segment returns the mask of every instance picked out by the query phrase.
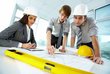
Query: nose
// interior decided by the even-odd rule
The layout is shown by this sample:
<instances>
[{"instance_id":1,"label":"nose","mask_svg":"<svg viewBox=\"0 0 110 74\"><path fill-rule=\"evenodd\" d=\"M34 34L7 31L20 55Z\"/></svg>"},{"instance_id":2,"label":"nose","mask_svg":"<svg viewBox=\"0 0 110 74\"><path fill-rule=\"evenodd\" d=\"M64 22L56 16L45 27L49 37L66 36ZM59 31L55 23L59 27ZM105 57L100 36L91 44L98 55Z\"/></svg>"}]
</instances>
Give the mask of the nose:
<instances>
[{"instance_id":1,"label":"nose","mask_svg":"<svg viewBox=\"0 0 110 74\"><path fill-rule=\"evenodd\" d=\"M77 18L76 21L77 25L79 22L79 20Z\"/></svg>"},{"instance_id":2,"label":"nose","mask_svg":"<svg viewBox=\"0 0 110 74\"><path fill-rule=\"evenodd\" d=\"M36 21L33 19L32 22L33 23Z\"/></svg>"},{"instance_id":3,"label":"nose","mask_svg":"<svg viewBox=\"0 0 110 74\"><path fill-rule=\"evenodd\" d=\"M62 16L61 19L64 19L64 16Z\"/></svg>"}]
</instances>

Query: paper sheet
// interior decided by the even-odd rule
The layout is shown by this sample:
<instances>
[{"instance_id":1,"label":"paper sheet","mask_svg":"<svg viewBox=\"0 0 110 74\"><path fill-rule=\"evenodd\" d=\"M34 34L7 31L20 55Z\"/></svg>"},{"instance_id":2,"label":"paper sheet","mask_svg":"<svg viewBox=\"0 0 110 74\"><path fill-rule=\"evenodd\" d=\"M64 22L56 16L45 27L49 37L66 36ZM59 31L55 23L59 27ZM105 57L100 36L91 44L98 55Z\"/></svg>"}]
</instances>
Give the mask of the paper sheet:
<instances>
[{"instance_id":1,"label":"paper sheet","mask_svg":"<svg viewBox=\"0 0 110 74\"><path fill-rule=\"evenodd\" d=\"M76 53L77 50L73 49L74 50L70 49L72 50L67 49L67 52L63 54L62 53L60 54L49 55L47 51L46 50L42 51L31 51L23 49L15 48L15 49L28 53L33 55L39 57L49 60L55 62L65 65L75 68L87 71L90 71L94 64L91 60L86 59L75 55L72 53ZM58 49L56 52L60 53L59 52Z\"/></svg>"}]
</instances>

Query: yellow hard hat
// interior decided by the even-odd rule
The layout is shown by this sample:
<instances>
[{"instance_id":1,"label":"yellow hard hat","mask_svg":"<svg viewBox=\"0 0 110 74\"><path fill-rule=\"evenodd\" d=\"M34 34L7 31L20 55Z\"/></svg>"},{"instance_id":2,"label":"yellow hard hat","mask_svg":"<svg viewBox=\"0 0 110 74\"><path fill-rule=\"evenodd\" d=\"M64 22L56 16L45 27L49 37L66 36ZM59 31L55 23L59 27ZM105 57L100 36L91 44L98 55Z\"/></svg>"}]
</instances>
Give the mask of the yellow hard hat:
<instances>
[{"instance_id":1,"label":"yellow hard hat","mask_svg":"<svg viewBox=\"0 0 110 74\"><path fill-rule=\"evenodd\" d=\"M79 47L77 54L80 56L86 57L91 56L93 56L93 53L92 48L88 47L90 46L83 45Z\"/></svg>"}]
</instances>

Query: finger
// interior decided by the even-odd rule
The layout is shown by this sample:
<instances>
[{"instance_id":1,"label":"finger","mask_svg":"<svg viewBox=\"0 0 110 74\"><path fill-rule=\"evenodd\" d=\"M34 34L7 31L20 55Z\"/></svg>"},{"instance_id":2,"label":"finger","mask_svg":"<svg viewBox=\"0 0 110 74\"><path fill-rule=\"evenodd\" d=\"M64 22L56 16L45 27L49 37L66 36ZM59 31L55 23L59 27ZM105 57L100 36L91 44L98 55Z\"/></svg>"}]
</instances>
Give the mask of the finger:
<instances>
[{"instance_id":1,"label":"finger","mask_svg":"<svg viewBox=\"0 0 110 74\"><path fill-rule=\"evenodd\" d=\"M96 58L94 56L93 62L97 61L96 60Z\"/></svg>"},{"instance_id":2,"label":"finger","mask_svg":"<svg viewBox=\"0 0 110 74\"><path fill-rule=\"evenodd\" d=\"M26 45L25 48L28 49L29 49L29 45Z\"/></svg>"},{"instance_id":3,"label":"finger","mask_svg":"<svg viewBox=\"0 0 110 74\"><path fill-rule=\"evenodd\" d=\"M95 62L98 64L100 63L100 59L97 58Z\"/></svg>"},{"instance_id":4,"label":"finger","mask_svg":"<svg viewBox=\"0 0 110 74\"><path fill-rule=\"evenodd\" d=\"M53 55L55 51L55 47L53 45L51 49L52 53Z\"/></svg>"},{"instance_id":5,"label":"finger","mask_svg":"<svg viewBox=\"0 0 110 74\"><path fill-rule=\"evenodd\" d=\"M53 46L50 48L55 49L55 47Z\"/></svg>"},{"instance_id":6,"label":"finger","mask_svg":"<svg viewBox=\"0 0 110 74\"><path fill-rule=\"evenodd\" d=\"M48 53L51 54L51 50L49 48Z\"/></svg>"},{"instance_id":7,"label":"finger","mask_svg":"<svg viewBox=\"0 0 110 74\"><path fill-rule=\"evenodd\" d=\"M25 48L29 50L29 47L27 47Z\"/></svg>"},{"instance_id":8,"label":"finger","mask_svg":"<svg viewBox=\"0 0 110 74\"><path fill-rule=\"evenodd\" d=\"M90 60L93 60L93 57L91 57Z\"/></svg>"},{"instance_id":9,"label":"finger","mask_svg":"<svg viewBox=\"0 0 110 74\"><path fill-rule=\"evenodd\" d=\"M95 62L98 64L102 64L104 62L99 58L95 58L95 59L94 63Z\"/></svg>"},{"instance_id":10,"label":"finger","mask_svg":"<svg viewBox=\"0 0 110 74\"><path fill-rule=\"evenodd\" d=\"M103 61L101 59L99 64L103 64Z\"/></svg>"},{"instance_id":11,"label":"finger","mask_svg":"<svg viewBox=\"0 0 110 74\"><path fill-rule=\"evenodd\" d=\"M53 55L53 49L51 49L50 52L51 55Z\"/></svg>"},{"instance_id":12,"label":"finger","mask_svg":"<svg viewBox=\"0 0 110 74\"><path fill-rule=\"evenodd\" d=\"M32 46L33 45L29 45L28 48L31 48Z\"/></svg>"},{"instance_id":13,"label":"finger","mask_svg":"<svg viewBox=\"0 0 110 74\"><path fill-rule=\"evenodd\" d=\"M99 64L102 64L102 61L100 59Z\"/></svg>"},{"instance_id":14,"label":"finger","mask_svg":"<svg viewBox=\"0 0 110 74\"><path fill-rule=\"evenodd\" d=\"M34 49L37 47L35 45L31 47Z\"/></svg>"},{"instance_id":15,"label":"finger","mask_svg":"<svg viewBox=\"0 0 110 74\"><path fill-rule=\"evenodd\" d=\"M50 50L48 50L48 54L50 54Z\"/></svg>"},{"instance_id":16,"label":"finger","mask_svg":"<svg viewBox=\"0 0 110 74\"><path fill-rule=\"evenodd\" d=\"M35 46L35 43L31 44L34 46Z\"/></svg>"},{"instance_id":17,"label":"finger","mask_svg":"<svg viewBox=\"0 0 110 74\"><path fill-rule=\"evenodd\" d=\"M61 52L67 52L63 49L58 50Z\"/></svg>"}]
</instances>

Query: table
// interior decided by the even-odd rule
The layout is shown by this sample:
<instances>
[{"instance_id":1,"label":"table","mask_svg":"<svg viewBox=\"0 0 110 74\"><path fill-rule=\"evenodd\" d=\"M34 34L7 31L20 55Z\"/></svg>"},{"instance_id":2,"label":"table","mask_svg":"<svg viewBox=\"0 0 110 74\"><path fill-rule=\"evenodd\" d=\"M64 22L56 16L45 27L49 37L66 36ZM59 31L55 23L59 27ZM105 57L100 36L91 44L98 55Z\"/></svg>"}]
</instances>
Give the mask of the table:
<instances>
[{"instance_id":1,"label":"table","mask_svg":"<svg viewBox=\"0 0 110 74\"><path fill-rule=\"evenodd\" d=\"M92 72L96 74L110 74L110 69L109 71L110 65L110 60L108 60L104 58L101 58L104 60L104 64L103 65L99 65L95 63L94 64L91 60L81 57L77 56L74 54L77 50L73 48L67 47L67 52L62 54L56 54L53 56L49 55L46 49L46 47L39 47L37 48L45 50L43 51L30 51L25 49L17 48L13 48L30 54L31 54L35 56L39 57L52 61L65 65L76 68L83 70ZM4 51L9 48L7 47L0 47L0 74L50 74L46 72L45 72L30 65L26 64L22 62L8 57L4 55Z\"/></svg>"}]
</instances>

